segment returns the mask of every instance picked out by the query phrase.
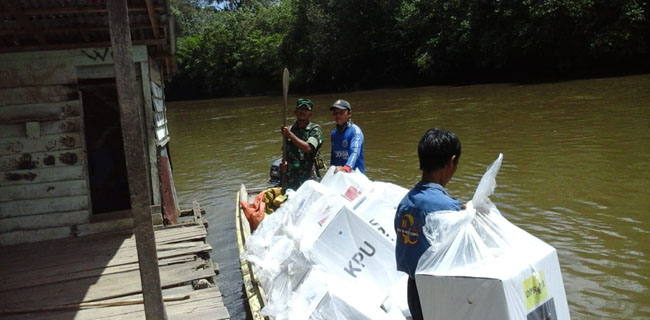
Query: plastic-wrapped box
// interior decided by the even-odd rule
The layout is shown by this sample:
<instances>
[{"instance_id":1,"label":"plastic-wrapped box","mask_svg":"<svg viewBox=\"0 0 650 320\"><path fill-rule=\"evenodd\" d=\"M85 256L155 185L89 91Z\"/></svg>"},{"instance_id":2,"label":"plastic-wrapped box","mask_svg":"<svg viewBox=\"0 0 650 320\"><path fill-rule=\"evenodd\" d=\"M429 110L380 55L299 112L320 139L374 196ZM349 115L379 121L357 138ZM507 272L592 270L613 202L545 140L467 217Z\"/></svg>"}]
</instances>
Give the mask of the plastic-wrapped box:
<instances>
[{"instance_id":1,"label":"plastic-wrapped box","mask_svg":"<svg viewBox=\"0 0 650 320\"><path fill-rule=\"evenodd\" d=\"M355 170L349 173L343 172L334 173L335 167L331 166L321 181L321 184L329 188L334 192L342 196L351 202L350 206L354 208L364 200L365 196L371 192L373 188L373 183L364 174L357 170Z\"/></svg>"},{"instance_id":2,"label":"plastic-wrapped box","mask_svg":"<svg viewBox=\"0 0 650 320\"><path fill-rule=\"evenodd\" d=\"M307 257L320 269L325 270L330 278L328 282L328 292L313 313L311 319L404 319L404 312L408 313L406 301L406 285L407 276L396 270L394 255L394 244L367 223L351 208L344 206L332 219L322 231Z\"/></svg>"},{"instance_id":3,"label":"plastic-wrapped box","mask_svg":"<svg viewBox=\"0 0 650 320\"><path fill-rule=\"evenodd\" d=\"M287 319L334 320L346 320L350 319L361 320L396 320L405 319L400 309L387 304L386 298L383 293L360 287L353 283L348 282L325 271L322 267L314 266L302 285L287 303L287 312L276 317L276 319Z\"/></svg>"},{"instance_id":4,"label":"plastic-wrapped box","mask_svg":"<svg viewBox=\"0 0 650 320\"><path fill-rule=\"evenodd\" d=\"M464 210L435 212L427 216L424 232L431 246L420 258L416 273L416 282L425 319L446 320L460 319L467 320L517 320L522 319L533 320L542 319L547 320L570 319L569 311L557 254L554 248L506 220L489 198L496 186L495 178L501 165L502 154L483 177L472 200Z\"/></svg>"},{"instance_id":5,"label":"plastic-wrapped box","mask_svg":"<svg viewBox=\"0 0 650 320\"><path fill-rule=\"evenodd\" d=\"M394 228L394 220L397 207L402 198L407 194L408 190L400 186L394 184L382 182L373 182L373 190L354 210L362 219L368 223L378 232L386 237L390 242L394 244L396 239L396 234Z\"/></svg>"},{"instance_id":6,"label":"plastic-wrapped box","mask_svg":"<svg viewBox=\"0 0 650 320\"><path fill-rule=\"evenodd\" d=\"M354 213L352 209L345 206L337 214L322 232L314 244L308 257L317 264L332 274L342 279L378 290L383 290L388 294L388 289L401 277L401 273L397 271L394 256L394 245L383 236L376 232L373 228Z\"/></svg>"}]
</instances>

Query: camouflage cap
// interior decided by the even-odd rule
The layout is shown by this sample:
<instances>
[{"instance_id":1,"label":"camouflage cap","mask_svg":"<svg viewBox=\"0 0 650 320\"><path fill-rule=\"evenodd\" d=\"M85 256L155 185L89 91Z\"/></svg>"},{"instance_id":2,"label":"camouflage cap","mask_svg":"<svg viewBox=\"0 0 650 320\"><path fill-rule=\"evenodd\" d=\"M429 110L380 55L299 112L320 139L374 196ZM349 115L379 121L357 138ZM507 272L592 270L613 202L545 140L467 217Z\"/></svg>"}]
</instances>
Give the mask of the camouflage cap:
<instances>
[{"instance_id":1,"label":"camouflage cap","mask_svg":"<svg viewBox=\"0 0 650 320\"><path fill-rule=\"evenodd\" d=\"M296 109L304 108L310 111L312 110L313 106L313 104L311 100L309 99L299 98L297 101L296 105Z\"/></svg>"}]
</instances>

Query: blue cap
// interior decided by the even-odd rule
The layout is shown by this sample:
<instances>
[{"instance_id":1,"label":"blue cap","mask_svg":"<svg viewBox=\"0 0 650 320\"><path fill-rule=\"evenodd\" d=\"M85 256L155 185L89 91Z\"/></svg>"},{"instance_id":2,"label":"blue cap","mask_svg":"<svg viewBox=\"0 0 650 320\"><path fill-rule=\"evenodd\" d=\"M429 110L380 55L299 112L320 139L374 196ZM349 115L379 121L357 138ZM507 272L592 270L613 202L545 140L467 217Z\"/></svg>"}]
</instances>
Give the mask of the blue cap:
<instances>
[{"instance_id":1,"label":"blue cap","mask_svg":"<svg viewBox=\"0 0 650 320\"><path fill-rule=\"evenodd\" d=\"M331 107L330 106L330 110L337 109L338 109L345 110L343 109L351 110L351 106L349 102L345 100L341 99L335 101Z\"/></svg>"}]
</instances>

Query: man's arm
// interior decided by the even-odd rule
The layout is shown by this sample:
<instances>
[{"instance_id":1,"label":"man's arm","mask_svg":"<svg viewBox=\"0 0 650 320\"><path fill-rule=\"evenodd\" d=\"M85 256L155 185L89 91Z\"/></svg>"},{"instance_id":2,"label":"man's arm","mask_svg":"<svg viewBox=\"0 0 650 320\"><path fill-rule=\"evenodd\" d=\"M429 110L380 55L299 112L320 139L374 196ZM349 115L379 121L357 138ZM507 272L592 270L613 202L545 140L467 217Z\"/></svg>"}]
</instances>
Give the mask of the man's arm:
<instances>
[{"instance_id":1,"label":"man's arm","mask_svg":"<svg viewBox=\"0 0 650 320\"><path fill-rule=\"evenodd\" d=\"M364 138L363 134L359 127L353 125L354 133L349 145L349 152L348 159L345 166L347 166L352 169L356 168L357 164L357 159L358 161L362 148L363 148Z\"/></svg>"},{"instance_id":2,"label":"man's arm","mask_svg":"<svg viewBox=\"0 0 650 320\"><path fill-rule=\"evenodd\" d=\"M311 129L309 133L309 137L307 141L307 143L311 146L311 150L313 151L317 150L322 146L323 142L323 137L321 127L317 125Z\"/></svg>"},{"instance_id":3,"label":"man's arm","mask_svg":"<svg viewBox=\"0 0 650 320\"><path fill-rule=\"evenodd\" d=\"M286 126L281 128L282 133L284 137L290 140L293 144L304 152L307 153L311 152L311 146L306 142L302 140L296 136L290 131L288 127L287 128Z\"/></svg>"}]
</instances>

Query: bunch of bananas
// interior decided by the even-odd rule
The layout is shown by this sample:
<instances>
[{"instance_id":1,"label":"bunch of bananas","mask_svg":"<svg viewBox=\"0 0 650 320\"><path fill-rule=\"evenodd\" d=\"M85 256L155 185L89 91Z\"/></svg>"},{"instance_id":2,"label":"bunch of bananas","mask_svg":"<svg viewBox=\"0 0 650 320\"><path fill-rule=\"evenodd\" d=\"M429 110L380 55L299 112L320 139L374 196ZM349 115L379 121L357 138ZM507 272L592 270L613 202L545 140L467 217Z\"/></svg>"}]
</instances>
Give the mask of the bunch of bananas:
<instances>
[{"instance_id":1,"label":"bunch of bananas","mask_svg":"<svg viewBox=\"0 0 650 320\"><path fill-rule=\"evenodd\" d=\"M267 204L265 211L266 214L270 214L276 210L287 200L287 196L282 193L282 187L275 187L273 188L269 188L264 191L264 196L262 200Z\"/></svg>"}]
</instances>

